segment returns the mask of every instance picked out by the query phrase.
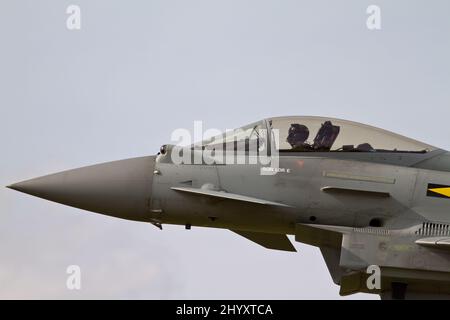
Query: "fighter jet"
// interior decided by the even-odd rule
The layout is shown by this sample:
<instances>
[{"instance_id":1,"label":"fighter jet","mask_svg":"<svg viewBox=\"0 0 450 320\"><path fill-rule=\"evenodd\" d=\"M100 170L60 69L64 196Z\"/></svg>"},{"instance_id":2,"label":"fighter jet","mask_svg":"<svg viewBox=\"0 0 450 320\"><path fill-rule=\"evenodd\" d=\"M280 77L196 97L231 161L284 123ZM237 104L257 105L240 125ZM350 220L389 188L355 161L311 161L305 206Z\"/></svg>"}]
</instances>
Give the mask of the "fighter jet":
<instances>
[{"instance_id":1,"label":"fighter jet","mask_svg":"<svg viewBox=\"0 0 450 320\"><path fill-rule=\"evenodd\" d=\"M296 251L288 235L296 241L319 248L334 282L340 286L340 295L348 295L359 292L378 294L383 299L450 298L450 153L442 149L381 129L355 122L332 118L291 116L270 118L197 142L183 146L170 144L163 145L157 155L110 162L57 173L13 184L9 188L42 198L78 208L114 217L150 223L161 229L164 224L182 225L189 230L192 226L229 229L233 232L268 249Z\"/></svg>"}]
</instances>

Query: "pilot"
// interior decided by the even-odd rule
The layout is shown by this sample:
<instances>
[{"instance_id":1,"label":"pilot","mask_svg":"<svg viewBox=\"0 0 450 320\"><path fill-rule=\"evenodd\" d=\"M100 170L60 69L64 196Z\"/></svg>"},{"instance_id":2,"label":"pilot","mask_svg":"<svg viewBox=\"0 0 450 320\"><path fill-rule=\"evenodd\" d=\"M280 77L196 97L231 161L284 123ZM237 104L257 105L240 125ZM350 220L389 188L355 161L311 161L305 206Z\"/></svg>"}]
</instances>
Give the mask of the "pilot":
<instances>
[{"instance_id":1,"label":"pilot","mask_svg":"<svg viewBox=\"0 0 450 320\"><path fill-rule=\"evenodd\" d=\"M304 149L310 147L306 142L309 136L309 130L305 125L293 123L290 127L288 131L288 136L286 140L290 145L291 145L292 149Z\"/></svg>"}]
</instances>

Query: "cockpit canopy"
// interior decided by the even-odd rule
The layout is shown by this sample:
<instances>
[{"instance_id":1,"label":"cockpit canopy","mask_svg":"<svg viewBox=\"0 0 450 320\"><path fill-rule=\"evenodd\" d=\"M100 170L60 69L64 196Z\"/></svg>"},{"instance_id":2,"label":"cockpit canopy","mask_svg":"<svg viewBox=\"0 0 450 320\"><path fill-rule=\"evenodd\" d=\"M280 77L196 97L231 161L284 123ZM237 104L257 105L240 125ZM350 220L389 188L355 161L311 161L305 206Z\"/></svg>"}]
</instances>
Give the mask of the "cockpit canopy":
<instances>
[{"instance_id":1,"label":"cockpit canopy","mask_svg":"<svg viewBox=\"0 0 450 320\"><path fill-rule=\"evenodd\" d=\"M267 120L272 134L272 140L275 144L276 149L280 151L308 151L325 152L330 151L353 152L413 152L424 153L437 149L432 146L385 130L359 123L338 119L319 117L280 117ZM279 133L279 137L275 136Z\"/></svg>"},{"instance_id":2,"label":"cockpit canopy","mask_svg":"<svg viewBox=\"0 0 450 320\"><path fill-rule=\"evenodd\" d=\"M202 142L202 148L213 150L220 147L224 150L254 150L258 152L268 148L282 152L371 152L424 153L438 149L430 145L378 128L350 121L324 117L293 116L289 117L278 117L263 120L206 140ZM254 146L253 149L248 146Z\"/></svg>"}]
</instances>

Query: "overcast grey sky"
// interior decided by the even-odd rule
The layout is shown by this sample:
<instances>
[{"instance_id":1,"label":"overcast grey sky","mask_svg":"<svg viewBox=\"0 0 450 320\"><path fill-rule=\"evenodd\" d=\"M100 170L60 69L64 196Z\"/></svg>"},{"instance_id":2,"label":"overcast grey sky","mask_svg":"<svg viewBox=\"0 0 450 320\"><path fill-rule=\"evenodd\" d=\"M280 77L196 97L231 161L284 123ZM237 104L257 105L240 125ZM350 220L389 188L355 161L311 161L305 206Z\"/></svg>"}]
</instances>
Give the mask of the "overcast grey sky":
<instances>
[{"instance_id":1,"label":"overcast grey sky","mask_svg":"<svg viewBox=\"0 0 450 320\"><path fill-rule=\"evenodd\" d=\"M193 120L202 120L207 128L234 128L269 116L286 115L324 115L358 121L388 129L446 149L450 149L450 36L450 1L282 0L154 0L150 1L84 0L0 0L0 186L49 173L96 163L156 153L160 145L169 141L171 132L177 128L193 129ZM228 231L168 226L162 232L151 225L106 217L53 203L0 187L0 298L194 298L339 299L339 288L333 284L318 249L295 243L299 253L268 251ZM66 266L78 264L82 270L82 288L79 292L66 289ZM366 28L366 9L371 3L381 7L382 30L371 31ZM69 31L66 27L66 9L71 3L81 7L81 30ZM349 298L378 298L361 294Z\"/></svg>"}]
</instances>

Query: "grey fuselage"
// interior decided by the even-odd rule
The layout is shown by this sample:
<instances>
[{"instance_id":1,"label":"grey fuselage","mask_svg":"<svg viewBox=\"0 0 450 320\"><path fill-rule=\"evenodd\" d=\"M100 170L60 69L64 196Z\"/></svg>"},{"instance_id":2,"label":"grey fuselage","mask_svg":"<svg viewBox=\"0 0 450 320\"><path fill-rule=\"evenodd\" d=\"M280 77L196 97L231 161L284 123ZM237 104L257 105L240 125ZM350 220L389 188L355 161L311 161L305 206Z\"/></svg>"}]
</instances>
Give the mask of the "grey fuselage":
<instances>
[{"instance_id":1,"label":"grey fuselage","mask_svg":"<svg viewBox=\"0 0 450 320\"><path fill-rule=\"evenodd\" d=\"M238 164L226 165L174 165L168 155L158 155L155 160L149 214L153 222L230 229L258 243L257 234L286 234L295 235L297 241L316 246L320 248L335 283L340 285L342 295L358 292L378 293L384 298L395 298L398 283L408 285L408 294L400 291L400 296L411 298L448 298L450 291L450 256L448 250L416 244L419 239L449 238L450 199L443 197L431 197L427 195L429 184L450 185L450 153L443 150L436 150L427 154L365 153L288 153L280 155L278 166L284 170L273 175L260 175L261 165ZM181 192L171 187L213 190L267 200L289 206L275 206L250 203ZM382 290L368 290L365 284L368 275L365 270L373 264L383 269ZM315 229L305 230L304 225L341 227L344 236L334 239L332 235L317 233Z\"/></svg>"},{"instance_id":2,"label":"grey fuselage","mask_svg":"<svg viewBox=\"0 0 450 320\"><path fill-rule=\"evenodd\" d=\"M427 184L432 183L446 185L450 184L450 153L438 149L432 155L400 154L383 154L370 155L364 154L342 155L326 153L289 153L280 156L280 167L289 170L271 175L260 175L261 164L206 165L208 164L177 165L173 164L169 155L159 155L155 158L151 198L148 217L162 223L223 228L274 233L295 234L295 224L300 223L310 223L356 227L367 227L374 221L387 228L404 228L431 221L437 223L450 223L450 202L445 199L427 197ZM205 186L230 193L239 194L286 204L291 207L265 206L190 195L171 190L176 186L183 187L201 188ZM362 192L348 193L343 192L332 193L326 192L326 187L349 189ZM383 193L389 193L390 197L365 195L366 190ZM430 169L439 166L438 170Z\"/></svg>"}]
</instances>

